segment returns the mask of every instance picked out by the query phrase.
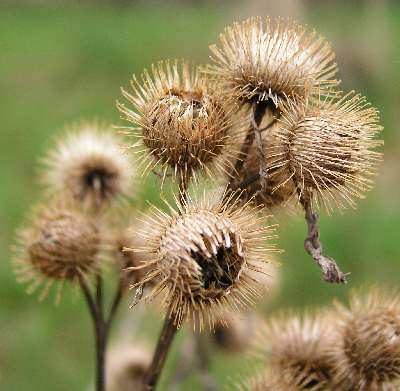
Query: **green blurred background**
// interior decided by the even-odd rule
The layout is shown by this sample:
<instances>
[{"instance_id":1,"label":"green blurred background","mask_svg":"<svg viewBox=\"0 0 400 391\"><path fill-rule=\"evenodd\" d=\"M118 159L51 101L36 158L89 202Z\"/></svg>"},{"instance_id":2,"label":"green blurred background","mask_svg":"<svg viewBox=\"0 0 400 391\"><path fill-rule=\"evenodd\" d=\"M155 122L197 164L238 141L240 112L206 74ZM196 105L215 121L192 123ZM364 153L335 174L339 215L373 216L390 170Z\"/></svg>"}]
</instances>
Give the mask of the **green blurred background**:
<instances>
[{"instance_id":1,"label":"green blurred background","mask_svg":"<svg viewBox=\"0 0 400 391\"><path fill-rule=\"evenodd\" d=\"M226 25L251 15L288 15L315 28L333 42L337 55L343 89L361 91L381 112L385 143L385 161L373 192L360 202L357 210L322 217L321 230L326 253L338 260L344 270L352 272L348 286L332 286L322 282L319 271L302 250L306 226L300 216L280 217L279 246L286 251L281 256L281 280L279 290L266 313L289 307L310 307L330 303L334 297L345 298L352 287L373 283L398 284L400 280L400 247L398 242L400 231L400 135L398 131L400 99L400 4L395 1L320 1L302 0L260 1L108 1L21 1L3 0L0 6L0 159L0 281L0 390L84 390L90 385L93 362L92 332L87 312L78 291L67 288L61 306L55 307L50 299L39 305L35 296L26 296L25 287L17 284L10 265L10 249L16 227L20 225L32 205L39 200L41 190L37 180L38 160L51 145L54 137L64 125L81 118L98 118L120 123L114 102L120 95L119 86L127 86L132 74L161 59L182 57L205 63L209 55L208 45L217 41L218 35ZM215 353L213 371L223 384L244 365L240 359ZM147 336L157 334L160 318L153 314L131 330ZM125 301L113 337L117 340L119 331L129 335L131 318ZM145 187L144 197L156 201L158 197L157 178L151 177ZM168 364L169 369L163 377L166 383L177 360L178 342ZM194 376L181 389L201 390L199 383ZM145 199L140 199L137 207L143 207Z\"/></svg>"}]
</instances>

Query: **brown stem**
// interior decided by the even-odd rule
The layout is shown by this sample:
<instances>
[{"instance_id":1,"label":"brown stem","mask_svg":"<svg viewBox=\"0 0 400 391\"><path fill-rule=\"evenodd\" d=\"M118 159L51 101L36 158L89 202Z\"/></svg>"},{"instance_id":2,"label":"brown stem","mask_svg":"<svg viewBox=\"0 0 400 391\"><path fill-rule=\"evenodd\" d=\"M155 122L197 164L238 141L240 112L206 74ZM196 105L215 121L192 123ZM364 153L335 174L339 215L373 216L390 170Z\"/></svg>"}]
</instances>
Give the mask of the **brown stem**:
<instances>
[{"instance_id":1,"label":"brown stem","mask_svg":"<svg viewBox=\"0 0 400 391\"><path fill-rule=\"evenodd\" d=\"M300 199L305 211L305 217L308 227L308 235L304 243L304 247L308 254L311 255L315 262L319 265L322 270L324 280L331 283L346 283L347 281L346 276L348 275L341 271L339 267L333 259L322 254L322 245L319 239L320 235L318 224L319 217L317 213L312 211L311 201L309 197L305 200L302 196Z\"/></svg>"},{"instance_id":2,"label":"brown stem","mask_svg":"<svg viewBox=\"0 0 400 391\"><path fill-rule=\"evenodd\" d=\"M232 171L230 181L228 185L228 189L232 190L232 189L234 183L234 179L240 172L244 164L251 146L253 144L254 138L254 133L252 128L249 128L247 132L246 137L241 147L241 150L238 158Z\"/></svg>"},{"instance_id":3,"label":"brown stem","mask_svg":"<svg viewBox=\"0 0 400 391\"><path fill-rule=\"evenodd\" d=\"M102 292L101 279L97 279L96 298L96 302L94 299L83 277L79 279L80 286L87 303L93 322L95 335L96 349L96 391L105 391L105 353L108 330L107 324L103 320L101 308L99 301L102 297L101 290Z\"/></svg>"},{"instance_id":4,"label":"brown stem","mask_svg":"<svg viewBox=\"0 0 400 391\"><path fill-rule=\"evenodd\" d=\"M261 130L259 126L261 124L262 120L267 108L267 102L265 101L258 102L254 101L252 105L253 112L252 119L252 124L255 137L256 151L259 164L259 172L261 188L261 192L265 192L267 189L267 178L268 174L267 169L267 165Z\"/></svg>"},{"instance_id":5,"label":"brown stem","mask_svg":"<svg viewBox=\"0 0 400 391\"><path fill-rule=\"evenodd\" d=\"M118 307L121 301L123 294L123 282L120 281L107 319L105 319L103 311L103 281L101 276L99 273L96 277L96 294L94 298L84 278L80 277L79 281L81 289L85 298L94 325L96 357L96 391L105 391L106 361L106 351L108 336Z\"/></svg>"},{"instance_id":6,"label":"brown stem","mask_svg":"<svg viewBox=\"0 0 400 391\"><path fill-rule=\"evenodd\" d=\"M176 334L178 330L174 322L174 318L167 313L164 322L157 344L153 357L152 362L148 371L145 378L145 382L143 386L142 391L150 391L155 390L168 355L169 349L172 343L173 339Z\"/></svg>"},{"instance_id":7,"label":"brown stem","mask_svg":"<svg viewBox=\"0 0 400 391\"><path fill-rule=\"evenodd\" d=\"M111 305L110 311L108 316L107 323L108 328L111 328L112 323L115 317L117 310L122 299L125 285L123 280L121 276L121 278L115 294L113 301Z\"/></svg>"}]
</instances>

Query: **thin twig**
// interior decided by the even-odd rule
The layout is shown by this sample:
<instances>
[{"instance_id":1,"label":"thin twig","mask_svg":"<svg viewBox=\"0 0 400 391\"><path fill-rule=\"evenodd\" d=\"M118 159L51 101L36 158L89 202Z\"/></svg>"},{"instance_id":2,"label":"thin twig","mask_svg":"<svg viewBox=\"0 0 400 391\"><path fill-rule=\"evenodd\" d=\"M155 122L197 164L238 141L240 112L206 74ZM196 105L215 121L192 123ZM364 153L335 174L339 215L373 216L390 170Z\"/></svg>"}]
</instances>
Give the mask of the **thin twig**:
<instances>
[{"instance_id":1,"label":"thin twig","mask_svg":"<svg viewBox=\"0 0 400 391\"><path fill-rule=\"evenodd\" d=\"M96 276L96 300L99 310L100 316L103 317L103 309L104 311L103 304L103 283L101 273L99 272Z\"/></svg>"},{"instance_id":2,"label":"thin twig","mask_svg":"<svg viewBox=\"0 0 400 391\"><path fill-rule=\"evenodd\" d=\"M99 300L102 296L99 292L99 285L96 290L96 302L94 299L92 294L83 277L79 279L80 286L87 303L93 322L95 334L96 358L96 391L105 391L105 350L107 338L107 326L103 320L101 310L99 304ZM97 283L101 281L102 280L98 280ZM101 293L101 286L100 291Z\"/></svg>"},{"instance_id":3,"label":"thin twig","mask_svg":"<svg viewBox=\"0 0 400 391\"><path fill-rule=\"evenodd\" d=\"M125 286L122 278L121 278L119 283L113 300L110 309L107 321L107 325L109 329L110 328L115 317L117 310L122 299L124 290L124 286Z\"/></svg>"},{"instance_id":4,"label":"thin twig","mask_svg":"<svg viewBox=\"0 0 400 391\"><path fill-rule=\"evenodd\" d=\"M312 211L311 201L309 197L305 200L302 196L300 199L305 211L305 217L308 227L308 235L304 243L304 247L308 254L311 255L315 262L319 265L322 270L324 280L331 283L346 283L347 281L346 277L349 273L343 273L333 259L322 254L322 245L319 239L320 235L318 224L318 220L319 218L318 213Z\"/></svg>"},{"instance_id":5,"label":"thin twig","mask_svg":"<svg viewBox=\"0 0 400 391\"><path fill-rule=\"evenodd\" d=\"M252 105L252 120L251 120L255 136L255 140L257 156L259 164L259 172L261 188L261 192L266 192L267 188L267 176L268 178L267 165L265 151L262 138L261 130L259 126L262 120L267 108L266 102L262 101L260 102L254 101Z\"/></svg>"},{"instance_id":6,"label":"thin twig","mask_svg":"<svg viewBox=\"0 0 400 391\"><path fill-rule=\"evenodd\" d=\"M169 349L176 334L178 330L174 322L173 316L169 316L167 312L164 322L157 344L153 357L152 362L149 368L145 378L145 382L142 389L144 391L151 391L155 390L168 355Z\"/></svg>"}]
</instances>

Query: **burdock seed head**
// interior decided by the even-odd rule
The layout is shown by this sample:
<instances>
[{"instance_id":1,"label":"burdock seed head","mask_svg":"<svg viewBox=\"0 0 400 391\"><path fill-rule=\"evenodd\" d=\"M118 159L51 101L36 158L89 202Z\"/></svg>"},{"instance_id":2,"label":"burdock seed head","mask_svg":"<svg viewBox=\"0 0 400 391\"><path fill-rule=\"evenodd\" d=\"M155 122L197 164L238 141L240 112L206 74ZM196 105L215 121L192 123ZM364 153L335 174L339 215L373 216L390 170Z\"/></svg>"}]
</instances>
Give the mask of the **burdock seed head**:
<instances>
[{"instance_id":1,"label":"burdock seed head","mask_svg":"<svg viewBox=\"0 0 400 391\"><path fill-rule=\"evenodd\" d=\"M335 56L329 43L315 32L308 33L304 27L294 22L279 18L275 19L267 17L264 21L258 17L253 17L227 28L220 37L221 47L211 46L213 64L208 68L208 72L216 76L223 84L226 90L232 96L243 102L266 100L271 99L275 106L279 106L288 99L297 98L303 98L318 91L326 93L339 83L333 78L337 70L336 65L333 61Z\"/></svg>"},{"instance_id":2,"label":"burdock seed head","mask_svg":"<svg viewBox=\"0 0 400 391\"><path fill-rule=\"evenodd\" d=\"M375 288L367 293L356 292L351 296L349 308L339 305L339 323L337 329L336 341L332 355L332 360L335 370L335 382L337 389L350 390L397 390L400 385L400 300L398 291L389 292Z\"/></svg>"},{"instance_id":3,"label":"burdock seed head","mask_svg":"<svg viewBox=\"0 0 400 391\"><path fill-rule=\"evenodd\" d=\"M96 211L128 192L131 179L133 175L132 166L128 157L113 134L114 130L107 126L103 126L93 122L81 122L67 129L66 135L60 139L56 146L48 155L45 161L47 166L44 175L44 181L48 188L50 193L62 193L65 197L66 193L81 206Z\"/></svg>"},{"instance_id":4,"label":"burdock seed head","mask_svg":"<svg viewBox=\"0 0 400 391\"><path fill-rule=\"evenodd\" d=\"M233 107L215 86L211 86L207 79L201 75L198 69L192 67L185 61L172 63L167 61L152 66L151 72L145 71L140 82L134 77L131 83L132 93L122 90L123 95L133 107L129 108L121 103L117 103L117 107L125 119L135 124L128 132L137 135L141 141L133 146L141 145L144 166L144 171L155 170L158 166L162 171L163 180L168 173L186 181L191 176L196 177L196 173L200 171L209 175L230 172L232 163L237 153L237 138L241 127L232 121L231 115Z\"/></svg>"},{"instance_id":5,"label":"burdock seed head","mask_svg":"<svg viewBox=\"0 0 400 391\"><path fill-rule=\"evenodd\" d=\"M34 292L39 285L44 284L40 299L45 297L54 282L60 282L60 289L65 281L73 281L84 277L98 269L98 254L100 247L100 237L99 228L91 218L70 207L61 202L56 202L46 206L41 206L34 211L29 227L22 229L18 232L18 244L14 264L18 282L30 282L28 293Z\"/></svg>"},{"instance_id":6,"label":"burdock seed head","mask_svg":"<svg viewBox=\"0 0 400 391\"><path fill-rule=\"evenodd\" d=\"M376 174L378 164L382 158L382 154L372 149L382 145L382 141L373 138L383 129L379 124L378 111L367 103L364 97L350 93L338 99L334 99L299 102L287 106L283 112L280 130L280 143L271 146L268 150L268 154L274 157L275 162L270 165L271 173L278 172L282 178L281 186L293 180L297 190L298 195L304 199L310 199L317 204L321 204L330 212L333 206L344 207L348 204L354 208L356 204L354 198L362 198L364 192L370 190L372 186L371 176Z\"/></svg>"},{"instance_id":7,"label":"burdock seed head","mask_svg":"<svg viewBox=\"0 0 400 391\"><path fill-rule=\"evenodd\" d=\"M235 310L247 304L251 304L260 287L258 275L262 276L259 266L260 262L266 262L273 247L268 245L270 227L264 227L258 209L249 205L239 206L237 197L233 195L223 202L209 196L200 202L189 199L188 203L177 212L171 209L170 215L156 209L143 233L148 246L142 250L147 254L148 261L143 266L153 265L154 271L148 274L142 283L157 278L157 284L150 296L166 290L165 303L168 308L167 316L173 317L176 325L180 326L186 318L190 318L202 329L207 320L211 329L224 303Z\"/></svg>"},{"instance_id":8,"label":"burdock seed head","mask_svg":"<svg viewBox=\"0 0 400 391\"><path fill-rule=\"evenodd\" d=\"M302 317L292 316L283 316L270 321L263 331L261 335L263 342L258 341L256 347L257 351L261 351L262 356L267 358L270 367L273 373L276 373L280 379L286 379L285 382L293 387L287 389L300 390L314 390L312 391L326 390L331 380L332 370L329 353L333 341L332 332L333 331L326 315L320 319L315 316L306 316Z\"/></svg>"}]
</instances>

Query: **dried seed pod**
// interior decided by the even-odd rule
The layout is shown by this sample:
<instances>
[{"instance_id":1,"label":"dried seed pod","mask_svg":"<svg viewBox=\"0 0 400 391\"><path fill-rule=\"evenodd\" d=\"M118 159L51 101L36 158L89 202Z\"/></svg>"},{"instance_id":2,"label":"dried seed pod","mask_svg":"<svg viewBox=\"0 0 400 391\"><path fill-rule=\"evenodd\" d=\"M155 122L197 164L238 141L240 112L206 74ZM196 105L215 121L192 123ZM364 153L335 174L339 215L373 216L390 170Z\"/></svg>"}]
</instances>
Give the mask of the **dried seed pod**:
<instances>
[{"instance_id":1,"label":"dried seed pod","mask_svg":"<svg viewBox=\"0 0 400 391\"><path fill-rule=\"evenodd\" d=\"M370 190L372 186L372 181L370 177L376 174L377 167L382 158L382 154L372 149L382 145L382 141L373 138L383 129L379 124L378 111L367 103L364 97L350 93L338 99L320 100L316 102L309 101L288 105L284 111L279 134L280 142L268 149L268 154L274 157L275 161L270 167L271 172L278 171L283 178L280 187L292 180L295 184L299 195L305 199L310 199L317 204L321 204L330 212L334 205L341 207L348 205L355 207L355 197L362 198L364 192Z\"/></svg>"},{"instance_id":2,"label":"dried seed pod","mask_svg":"<svg viewBox=\"0 0 400 391\"><path fill-rule=\"evenodd\" d=\"M34 212L30 226L18 232L18 239L17 254L14 260L14 266L18 282L30 282L28 293L33 292L41 283L45 284L39 299L45 297L54 282L60 282L60 289L65 281L73 281L86 276L98 269L98 255L100 248L100 234L98 226L90 217L86 216L62 203L55 203L48 206L42 206Z\"/></svg>"},{"instance_id":3,"label":"dried seed pod","mask_svg":"<svg viewBox=\"0 0 400 391\"><path fill-rule=\"evenodd\" d=\"M286 317L287 316L271 320L262 332L263 343L258 342L256 348L263 356L267 358L270 367L273 372L279 374L279 378L286 379L286 382L299 390L326 390L331 381L332 369L329 352L333 342L332 329L327 317L318 318L315 316L298 317L294 316Z\"/></svg>"},{"instance_id":4,"label":"dried seed pod","mask_svg":"<svg viewBox=\"0 0 400 391\"><path fill-rule=\"evenodd\" d=\"M338 306L338 322L336 340L331 356L335 371L334 379L338 389L346 391L357 390L385 391L396 390L400 387L400 300L398 291L391 292L374 289L364 295L355 293L350 297L350 307Z\"/></svg>"},{"instance_id":5,"label":"dried seed pod","mask_svg":"<svg viewBox=\"0 0 400 391\"><path fill-rule=\"evenodd\" d=\"M136 344L124 344L111 347L108 359L106 382L106 389L110 391L124 391L140 389L143 383L147 371L150 365L152 356L151 351L144 347L139 346Z\"/></svg>"},{"instance_id":6,"label":"dried seed pod","mask_svg":"<svg viewBox=\"0 0 400 391\"><path fill-rule=\"evenodd\" d=\"M131 83L133 93L122 90L123 95L133 106L133 110L118 102L117 107L125 119L136 125L127 132L139 136L141 141L132 146L141 146L145 172L161 167L163 180L169 172L180 179L185 181L192 176L196 179L196 173L200 171L209 175L216 173L227 173L231 171L232 161L237 155L238 137L242 130L232 118L233 106L219 93L217 88L211 86L207 79L201 76L198 68L191 68L187 62L162 62L152 66L152 72L144 71L141 82L134 77Z\"/></svg>"},{"instance_id":7,"label":"dried seed pod","mask_svg":"<svg viewBox=\"0 0 400 391\"><path fill-rule=\"evenodd\" d=\"M128 156L124 152L116 138L113 134L114 130L107 126L103 126L93 122L83 122L67 129L66 137L61 138L54 149L50 151L45 161L47 167L43 179L51 194L55 192L70 195L80 206L96 211L128 192L133 173L133 169Z\"/></svg>"},{"instance_id":8,"label":"dried seed pod","mask_svg":"<svg viewBox=\"0 0 400 391\"><path fill-rule=\"evenodd\" d=\"M269 252L274 248L266 243L272 227L264 227L258 209L248 204L239 206L237 196L232 195L224 202L209 196L202 201L189 200L185 207L180 207L179 214L172 209L170 215L156 209L143 232L147 245L143 250L149 259L145 266L151 265L154 269L142 282L150 281L155 278L159 279L151 296L166 290L165 302L169 309L167 316L173 317L178 328L186 318L190 318L202 329L207 319L211 329L218 311L225 304L236 310L243 305L251 304L260 287L257 280L257 274L261 274L259 264L268 260Z\"/></svg>"},{"instance_id":9,"label":"dried seed pod","mask_svg":"<svg viewBox=\"0 0 400 391\"><path fill-rule=\"evenodd\" d=\"M225 29L224 33L220 35L221 47L211 46L214 64L208 67L208 72L216 76L230 95L244 102L266 100L270 99L277 106L291 98L304 98L310 94L321 91L328 94L330 89L339 83L333 78L337 71L337 66L333 61L335 56L329 43L315 32L308 33L305 28L294 22L279 18L275 19L267 17L264 21L258 17L253 17Z\"/></svg>"}]
</instances>

